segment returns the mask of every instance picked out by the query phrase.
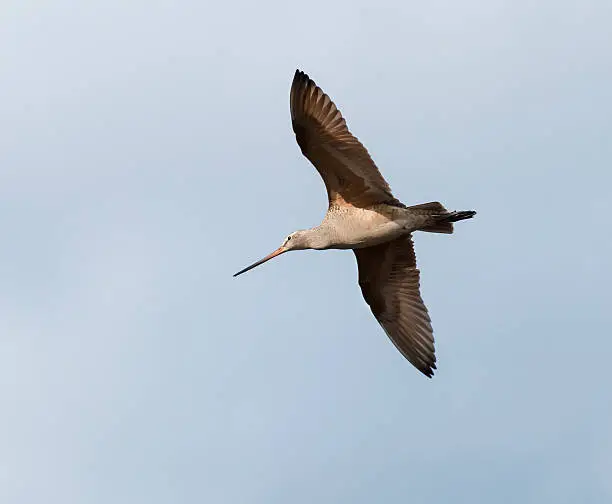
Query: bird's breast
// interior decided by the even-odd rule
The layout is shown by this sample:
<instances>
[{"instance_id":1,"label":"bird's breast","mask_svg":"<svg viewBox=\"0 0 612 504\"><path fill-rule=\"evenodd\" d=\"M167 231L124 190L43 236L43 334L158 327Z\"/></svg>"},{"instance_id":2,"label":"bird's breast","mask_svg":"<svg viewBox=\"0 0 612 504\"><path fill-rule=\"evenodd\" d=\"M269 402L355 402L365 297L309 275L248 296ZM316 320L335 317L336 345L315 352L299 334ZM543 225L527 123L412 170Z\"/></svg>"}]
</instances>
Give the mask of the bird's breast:
<instances>
[{"instance_id":1,"label":"bird's breast","mask_svg":"<svg viewBox=\"0 0 612 504\"><path fill-rule=\"evenodd\" d=\"M326 222L333 230L330 234L332 238L332 243L330 248L347 249L363 248L373 246L393 240L408 233L401 222L394 220L393 216L384 214L373 210L353 207L349 210L327 217Z\"/></svg>"}]
</instances>

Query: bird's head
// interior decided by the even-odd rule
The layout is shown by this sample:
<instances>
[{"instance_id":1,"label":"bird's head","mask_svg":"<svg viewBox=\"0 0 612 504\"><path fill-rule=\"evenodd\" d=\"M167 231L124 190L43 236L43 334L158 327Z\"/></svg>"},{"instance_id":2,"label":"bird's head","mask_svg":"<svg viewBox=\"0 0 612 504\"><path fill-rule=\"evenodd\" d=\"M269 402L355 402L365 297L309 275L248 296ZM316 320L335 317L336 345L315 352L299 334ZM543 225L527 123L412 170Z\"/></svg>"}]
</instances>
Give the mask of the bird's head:
<instances>
[{"instance_id":1,"label":"bird's head","mask_svg":"<svg viewBox=\"0 0 612 504\"><path fill-rule=\"evenodd\" d=\"M281 246L281 248L285 248L286 251L297 250L302 250L312 248L310 245L310 235L309 230L298 230L288 235Z\"/></svg>"},{"instance_id":2,"label":"bird's head","mask_svg":"<svg viewBox=\"0 0 612 504\"><path fill-rule=\"evenodd\" d=\"M300 230L294 232L287 236L280 247L265 257L245 268L233 275L234 277L246 272L286 252L294 250L302 250L312 248L320 248L313 246L312 241L313 230Z\"/></svg>"}]
</instances>

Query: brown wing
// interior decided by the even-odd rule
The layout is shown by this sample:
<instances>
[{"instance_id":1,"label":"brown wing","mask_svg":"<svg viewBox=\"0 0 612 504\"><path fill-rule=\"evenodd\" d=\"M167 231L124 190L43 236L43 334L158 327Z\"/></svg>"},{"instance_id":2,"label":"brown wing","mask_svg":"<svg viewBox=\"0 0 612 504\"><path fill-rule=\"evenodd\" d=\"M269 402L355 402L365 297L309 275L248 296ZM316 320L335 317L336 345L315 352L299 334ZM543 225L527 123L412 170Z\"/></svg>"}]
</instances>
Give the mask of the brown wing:
<instances>
[{"instance_id":1,"label":"brown wing","mask_svg":"<svg viewBox=\"0 0 612 504\"><path fill-rule=\"evenodd\" d=\"M354 250L357 259L359 274L359 283L364 297L375 316L395 346L416 368L429 377L433 376L436 361L433 332L428 312L420 295L419 271L416 267L416 260L411 236L406 236L378 246Z\"/></svg>"},{"instance_id":2,"label":"brown wing","mask_svg":"<svg viewBox=\"0 0 612 504\"><path fill-rule=\"evenodd\" d=\"M290 93L290 108L293 129L296 135L297 142L303 154L310 160L322 177L327 189L329 204L348 205L363 207L383 203L402 206L400 202L394 198L389 187L363 145L350 132L342 115L328 96L305 73L296 70Z\"/></svg>"}]
</instances>

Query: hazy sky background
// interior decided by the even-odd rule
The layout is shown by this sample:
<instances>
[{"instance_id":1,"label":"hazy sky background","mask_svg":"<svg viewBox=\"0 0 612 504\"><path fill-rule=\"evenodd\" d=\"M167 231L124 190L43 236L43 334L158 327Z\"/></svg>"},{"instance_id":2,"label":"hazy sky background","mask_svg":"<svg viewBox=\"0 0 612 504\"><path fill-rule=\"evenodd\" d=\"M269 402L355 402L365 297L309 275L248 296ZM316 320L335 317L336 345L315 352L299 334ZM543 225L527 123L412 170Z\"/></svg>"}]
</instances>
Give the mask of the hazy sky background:
<instances>
[{"instance_id":1,"label":"hazy sky background","mask_svg":"<svg viewBox=\"0 0 612 504\"><path fill-rule=\"evenodd\" d=\"M0 5L0 495L1 503L372 503L379 502L600 503L612 501L611 284L612 231L612 5L611 1L377 1L249 2L5 0ZM438 199L452 209L477 209L477 219L458 224L454 236L417 234L415 240L424 297L433 319L440 369L432 381L422 376L393 348L360 296L352 252L292 253L234 280L232 273L275 248L290 231L318 224L327 206L322 182L296 145L289 121L289 85L297 66L310 74L337 103L355 134L364 142L399 198L409 205Z\"/></svg>"}]
</instances>

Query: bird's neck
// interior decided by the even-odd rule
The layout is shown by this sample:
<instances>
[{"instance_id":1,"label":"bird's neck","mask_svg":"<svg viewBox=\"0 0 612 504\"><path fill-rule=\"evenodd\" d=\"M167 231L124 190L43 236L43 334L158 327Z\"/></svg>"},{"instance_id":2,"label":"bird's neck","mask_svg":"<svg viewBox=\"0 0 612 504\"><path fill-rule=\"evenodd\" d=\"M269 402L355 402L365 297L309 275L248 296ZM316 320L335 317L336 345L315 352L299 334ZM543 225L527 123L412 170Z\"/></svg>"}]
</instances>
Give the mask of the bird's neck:
<instances>
[{"instance_id":1,"label":"bird's neck","mask_svg":"<svg viewBox=\"0 0 612 504\"><path fill-rule=\"evenodd\" d=\"M303 232L307 242L309 248L319 250L330 248L332 244L332 238L330 234L330 229L323 224L318 226L308 229Z\"/></svg>"}]
</instances>

